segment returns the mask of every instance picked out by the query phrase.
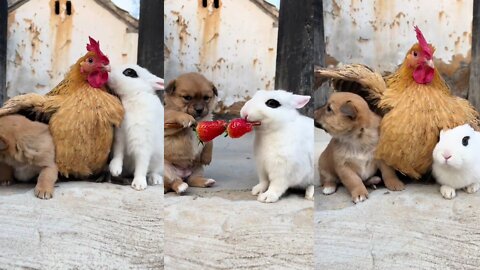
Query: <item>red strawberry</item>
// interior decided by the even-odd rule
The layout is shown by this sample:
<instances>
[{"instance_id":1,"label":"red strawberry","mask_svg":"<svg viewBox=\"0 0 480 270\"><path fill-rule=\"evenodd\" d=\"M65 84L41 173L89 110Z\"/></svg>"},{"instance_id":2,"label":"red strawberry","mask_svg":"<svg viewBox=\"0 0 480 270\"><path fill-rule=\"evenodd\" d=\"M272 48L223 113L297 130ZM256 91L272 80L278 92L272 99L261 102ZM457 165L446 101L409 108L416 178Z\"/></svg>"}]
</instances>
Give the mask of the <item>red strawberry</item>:
<instances>
[{"instance_id":1,"label":"red strawberry","mask_svg":"<svg viewBox=\"0 0 480 270\"><path fill-rule=\"evenodd\" d=\"M195 129L198 137L201 142L208 142L225 132L227 124L225 121L221 120L217 120L215 121L203 121L198 123Z\"/></svg>"},{"instance_id":2,"label":"red strawberry","mask_svg":"<svg viewBox=\"0 0 480 270\"><path fill-rule=\"evenodd\" d=\"M235 119L231 120L227 127L227 133L229 137L234 138L238 138L249 132L253 131L253 126L257 126L261 123L257 121L255 122L249 122L245 119L241 118L238 119Z\"/></svg>"}]
</instances>

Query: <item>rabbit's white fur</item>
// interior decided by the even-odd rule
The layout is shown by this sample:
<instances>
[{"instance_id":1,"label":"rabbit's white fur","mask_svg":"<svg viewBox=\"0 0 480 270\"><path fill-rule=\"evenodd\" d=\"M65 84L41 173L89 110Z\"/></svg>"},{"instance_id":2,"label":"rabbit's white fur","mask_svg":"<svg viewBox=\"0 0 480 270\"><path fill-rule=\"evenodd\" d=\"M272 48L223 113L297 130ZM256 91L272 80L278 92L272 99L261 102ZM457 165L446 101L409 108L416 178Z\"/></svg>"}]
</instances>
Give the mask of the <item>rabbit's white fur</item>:
<instances>
[{"instance_id":1,"label":"rabbit's white fur","mask_svg":"<svg viewBox=\"0 0 480 270\"><path fill-rule=\"evenodd\" d=\"M164 80L152 74L146 69L134 64L129 64L113 68L110 74L108 84L112 89L120 98L125 110L125 116L120 128L115 129L115 137L113 149L113 158L109 164L110 171L113 176L125 175L133 173L134 177L131 186L137 190L144 190L147 186L147 174L149 184L153 185L163 183L162 172L163 174L163 107L159 98L156 94L156 91L164 89ZM139 77L135 77L133 73L126 70L132 69Z\"/></svg>"},{"instance_id":2,"label":"rabbit's white fur","mask_svg":"<svg viewBox=\"0 0 480 270\"><path fill-rule=\"evenodd\" d=\"M466 124L446 131L441 131L440 135L440 139L433 152L433 174L438 182L441 186L440 191L444 198L451 199L455 196L455 190L462 188L468 193L475 193L480 187L480 167L478 163L480 159L480 133L475 131L470 125ZM463 145L466 135L469 137L467 146Z\"/></svg>"},{"instance_id":3,"label":"rabbit's white fur","mask_svg":"<svg viewBox=\"0 0 480 270\"><path fill-rule=\"evenodd\" d=\"M306 105L310 99L310 96L295 95L283 90L276 90L272 91L260 90L242 107L240 114L249 121L260 121L262 125L255 127L255 134L254 151L259 180L259 184L253 187L252 194L258 196L258 200L262 202L276 202L284 193L290 187L306 188L305 198L313 200L314 168L313 158L314 128L313 119L303 116L296 110ZM266 101L273 99L281 103L280 107L274 108L267 106Z\"/></svg>"}]
</instances>

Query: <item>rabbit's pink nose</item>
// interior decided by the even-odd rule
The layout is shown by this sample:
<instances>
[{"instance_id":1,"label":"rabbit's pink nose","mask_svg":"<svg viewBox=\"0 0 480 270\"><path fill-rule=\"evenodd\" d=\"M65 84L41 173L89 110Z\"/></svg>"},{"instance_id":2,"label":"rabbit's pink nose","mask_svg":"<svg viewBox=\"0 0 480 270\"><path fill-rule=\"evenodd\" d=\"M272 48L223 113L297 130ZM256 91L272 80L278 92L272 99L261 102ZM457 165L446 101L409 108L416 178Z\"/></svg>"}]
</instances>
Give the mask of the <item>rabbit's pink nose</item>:
<instances>
[{"instance_id":1,"label":"rabbit's pink nose","mask_svg":"<svg viewBox=\"0 0 480 270\"><path fill-rule=\"evenodd\" d=\"M443 159L447 160L449 159L453 156L452 155L448 153L445 153L441 155L445 158Z\"/></svg>"}]
</instances>

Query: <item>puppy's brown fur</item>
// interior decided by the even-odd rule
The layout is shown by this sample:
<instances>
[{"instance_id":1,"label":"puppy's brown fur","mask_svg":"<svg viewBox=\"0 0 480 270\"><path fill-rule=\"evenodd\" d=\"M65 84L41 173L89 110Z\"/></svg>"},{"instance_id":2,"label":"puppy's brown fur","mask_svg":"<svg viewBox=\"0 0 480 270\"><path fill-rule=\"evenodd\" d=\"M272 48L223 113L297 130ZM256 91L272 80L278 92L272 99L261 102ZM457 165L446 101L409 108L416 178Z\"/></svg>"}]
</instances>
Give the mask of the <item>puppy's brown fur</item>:
<instances>
[{"instance_id":1,"label":"puppy's brown fur","mask_svg":"<svg viewBox=\"0 0 480 270\"><path fill-rule=\"evenodd\" d=\"M0 181L4 184L11 184L13 175L17 180L26 181L31 179L38 175L38 179L35 189L35 195L39 198L44 199L48 199L52 198L54 190L54 185L58 177L58 169L55 160L55 149L48 125L30 120L25 117L18 115L9 115L0 118L0 159L2 172L0 176Z\"/></svg>"},{"instance_id":2,"label":"puppy's brown fur","mask_svg":"<svg viewBox=\"0 0 480 270\"><path fill-rule=\"evenodd\" d=\"M216 87L202 75L198 73L188 73L180 76L168 84L165 90L164 98L165 104L165 123L179 123L183 128L171 128L165 129L164 176L164 184L165 192L172 190L178 193L185 192L185 188L184 180L189 186L198 187L207 187L211 186L216 182L212 179L203 178L203 166L211 163L213 146L212 142L201 144L191 126L197 122L212 119L212 111L216 104L216 97L218 94Z\"/></svg>"},{"instance_id":3,"label":"puppy's brown fur","mask_svg":"<svg viewBox=\"0 0 480 270\"><path fill-rule=\"evenodd\" d=\"M381 118L370 110L366 102L358 95L345 92L338 92L331 95L326 105L315 111L315 125L323 129L333 137L320 157L319 162L319 170L323 192L325 194L335 193L338 179L348 189L355 203L365 200L368 196L368 192L363 181L378 183L381 179L375 176L376 171L380 169L385 186L391 190L404 190L404 185L397 177L394 170L378 160L374 160L374 153L378 143L380 122Z\"/></svg>"}]
</instances>

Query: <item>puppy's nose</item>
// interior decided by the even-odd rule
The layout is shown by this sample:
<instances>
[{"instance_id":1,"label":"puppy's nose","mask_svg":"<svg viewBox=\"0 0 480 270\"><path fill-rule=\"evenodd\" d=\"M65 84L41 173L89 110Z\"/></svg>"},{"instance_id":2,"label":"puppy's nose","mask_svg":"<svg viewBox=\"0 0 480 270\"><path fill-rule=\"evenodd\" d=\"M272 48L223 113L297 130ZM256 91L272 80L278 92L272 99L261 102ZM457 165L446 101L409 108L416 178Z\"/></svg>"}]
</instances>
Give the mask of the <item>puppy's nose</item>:
<instances>
[{"instance_id":1,"label":"puppy's nose","mask_svg":"<svg viewBox=\"0 0 480 270\"><path fill-rule=\"evenodd\" d=\"M196 114L200 116L203 112L203 108L196 108L195 110Z\"/></svg>"},{"instance_id":2,"label":"puppy's nose","mask_svg":"<svg viewBox=\"0 0 480 270\"><path fill-rule=\"evenodd\" d=\"M315 127L321 129L325 130L321 123L320 123L316 121L314 123Z\"/></svg>"}]
</instances>

